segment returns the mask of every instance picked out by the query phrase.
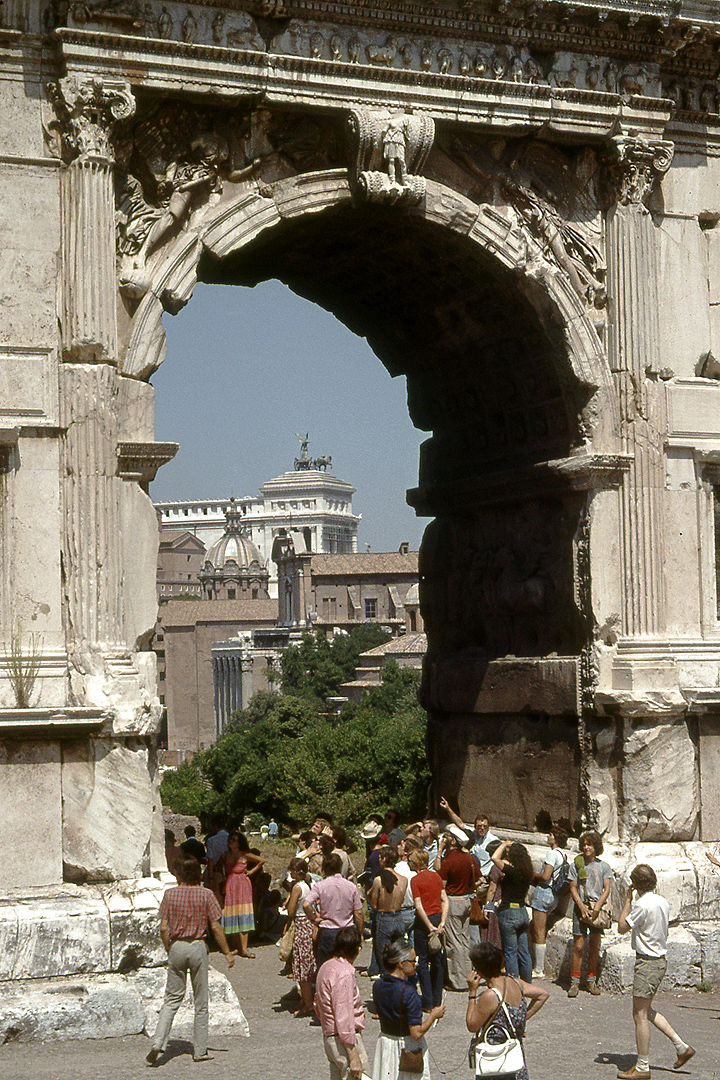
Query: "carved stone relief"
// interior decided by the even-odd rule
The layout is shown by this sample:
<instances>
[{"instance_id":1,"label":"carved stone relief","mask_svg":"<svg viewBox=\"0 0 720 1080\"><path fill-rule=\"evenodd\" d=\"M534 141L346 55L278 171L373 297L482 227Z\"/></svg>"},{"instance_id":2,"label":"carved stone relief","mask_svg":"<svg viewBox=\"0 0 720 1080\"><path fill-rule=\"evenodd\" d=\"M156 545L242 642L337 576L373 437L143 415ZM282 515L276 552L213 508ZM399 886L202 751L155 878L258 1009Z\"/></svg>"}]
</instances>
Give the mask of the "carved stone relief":
<instances>
[{"instance_id":1,"label":"carved stone relief","mask_svg":"<svg viewBox=\"0 0 720 1080\"><path fill-rule=\"evenodd\" d=\"M322 12L312 11L312 22L278 0L248 0L242 7L226 11L171 3L161 5L131 0L99 0L95 3L56 4L48 16L48 27L66 24L176 40L189 44L203 44L382 67L401 68L463 78L479 78L531 86L545 85L558 90L579 89L624 96L671 97L679 110L716 115L718 108L717 61L708 72L708 79L688 71L662 74L663 61L670 56L675 66L697 68L692 52L711 49L711 42L684 30L662 44L650 35L628 35L628 25L578 26L573 36L568 25L569 14L545 12L542 28L536 14L523 13L519 46L482 41L482 33L492 30L493 18L486 26L479 16L484 4L473 4L479 15L468 15L468 8L443 11L444 37L428 35L421 27L426 21L421 4L417 6L417 25L410 10L407 15L408 31L371 29L379 13L367 5L367 27L361 31L345 22L322 21ZM563 42L589 40L599 38L590 56L586 48L573 54ZM643 45L647 58L640 61L627 59L628 38L635 37L636 52ZM257 19L278 20L278 33L269 37L260 31Z\"/></svg>"},{"instance_id":2,"label":"carved stone relief","mask_svg":"<svg viewBox=\"0 0 720 1080\"><path fill-rule=\"evenodd\" d=\"M307 116L274 113L264 108L225 111L195 108L185 105L161 104L144 114L118 145L117 210L116 217L120 289L131 304L144 294L148 285L148 263L167 242L194 222L198 214L224 196L229 198L235 185L263 177L270 180L300 172L330 167L341 163L341 134L330 122L319 122Z\"/></svg>"},{"instance_id":3,"label":"carved stone relief","mask_svg":"<svg viewBox=\"0 0 720 1080\"><path fill-rule=\"evenodd\" d=\"M348 124L354 152L354 160L351 172L355 189L365 198L375 201L394 201L401 199L417 204L425 194L424 178L419 175L430 151L434 135L434 121L425 113L411 114L401 110L381 109L358 106L349 111Z\"/></svg>"},{"instance_id":4,"label":"carved stone relief","mask_svg":"<svg viewBox=\"0 0 720 1080\"><path fill-rule=\"evenodd\" d=\"M439 149L471 178L469 195L479 203L512 206L522 231L539 245L546 260L566 273L573 288L596 313L598 329L604 322L606 268L602 232L601 211L595 187L599 167L593 151L588 150L576 155L538 143L514 142L510 140L482 140L463 134ZM443 176L442 159L434 154L430 164L430 175L438 165Z\"/></svg>"}]
</instances>

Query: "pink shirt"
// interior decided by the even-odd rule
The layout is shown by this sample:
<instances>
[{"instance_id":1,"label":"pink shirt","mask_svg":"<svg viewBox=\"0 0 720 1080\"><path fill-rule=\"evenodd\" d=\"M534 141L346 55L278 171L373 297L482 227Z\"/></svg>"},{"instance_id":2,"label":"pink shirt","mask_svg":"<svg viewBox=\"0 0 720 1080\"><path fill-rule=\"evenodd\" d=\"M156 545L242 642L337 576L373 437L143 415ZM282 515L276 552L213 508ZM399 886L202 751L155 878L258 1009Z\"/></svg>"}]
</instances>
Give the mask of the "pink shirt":
<instances>
[{"instance_id":1,"label":"pink shirt","mask_svg":"<svg viewBox=\"0 0 720 1080\"><path fill-rule=\"evenodd\" d=\"M318 971L314 1004L316 1014L319 1018L324 1036L337 1036L345 1046L356 1046L356 1032L364 1029L364 1011L356 980L354 965L342 957L333 957L325 962Z\"/></svg>"},{"instance_id":2,"label":"pink shirt","mask_svg":"<svg viewBox=\"0 0 720 1080\"><path fill-rule=\"evenodd\" d=\"M358 890L355 884L337 874L315 883L304 900L305 904L313 905L318 902L321 919L320 928L337 929L352 925L354 913L362 910L362 904Z\"/></svg>"}]
</instances>

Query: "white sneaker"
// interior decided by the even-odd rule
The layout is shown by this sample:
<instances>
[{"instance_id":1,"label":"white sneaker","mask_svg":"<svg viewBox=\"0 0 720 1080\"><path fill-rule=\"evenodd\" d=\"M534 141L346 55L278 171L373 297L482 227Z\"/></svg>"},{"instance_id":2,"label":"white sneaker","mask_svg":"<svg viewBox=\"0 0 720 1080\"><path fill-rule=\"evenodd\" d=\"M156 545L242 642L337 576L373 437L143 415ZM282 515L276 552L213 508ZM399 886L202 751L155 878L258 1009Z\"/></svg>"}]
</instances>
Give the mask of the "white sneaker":
<instances>
[{"instance_id":1,"label":"white sneaker","mask_svg":"<svg viewBox=\"0 0 720 1080\"><path fill-rule=\"evenodd\" d=\"M532 970L532 980L540 979L544 979L546 977L544 971Z\"/></svg>"}]
</instances>

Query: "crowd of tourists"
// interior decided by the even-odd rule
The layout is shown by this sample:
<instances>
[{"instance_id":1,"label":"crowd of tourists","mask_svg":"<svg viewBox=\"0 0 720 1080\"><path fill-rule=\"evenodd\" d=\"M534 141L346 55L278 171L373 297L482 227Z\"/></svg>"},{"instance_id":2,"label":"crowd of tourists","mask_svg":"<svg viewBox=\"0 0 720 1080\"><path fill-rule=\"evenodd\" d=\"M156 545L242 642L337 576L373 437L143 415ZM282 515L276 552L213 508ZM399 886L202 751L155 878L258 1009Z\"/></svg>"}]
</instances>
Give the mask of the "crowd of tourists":
<instances>
[{"instance_id":1,"label":"crowd of tourists","mask_svg":"<svg viewBox=\"0 0 720 1080\"><path fill-rule=\"evenodd\" d=\"M367 822L359 835L365 846L364 861L345 829L323 813L293 839L296 849L280 889L273 889L261 856L242 832L225 829L216 821L204 847L191 826L177 848L172 832L166 837L168 865L180 884L166 892L160 908L161 936L169 955L166 996L147 1060L153 1065L166 1048L172 1021L191 975L195 999L194 1060L207 1058L207 927L232 967L236 956L252 959L247 940L252 932L278 942L283 973L294 981L300 1004L294 1016L319 1020L332 1079L410 1080L411 1076L431 1077L426 1035L444 1016L446 991L467 993L466 1026L473 1035L470 1057L476 1076L528 1077L523 1048L525 1024L547 1001L545 962L548 928L572 906L573 942L568 998L579 995L584 954L587 950L587 991L599 996L598 969L602 932L609 927L613 871L603 859L603 839L592 829L579 838L579 855L569 857L567 831L556 825L549 832L541 870L535 871L527 848L521 842L495 837L483 812L468 826L443 797L439 803L447 824L428 819L400 827L397 811ZM650 1080L649 1054L650 1024L673 1041L678 1069L696 1054L651 1005L666 971L669 904L655 892L657 881L651 866L640 864L633 869L617 930L631 934L636 959L632 999L638 1058L632 1069L617 1072L620 1080ZM365 1015L357 981L358 973L372 980L373 1015L381 1026L372 1069L362 1043ZM371 960L364 971L355 964L365 938L372 942Z\"/></svg>"}]
</instances>

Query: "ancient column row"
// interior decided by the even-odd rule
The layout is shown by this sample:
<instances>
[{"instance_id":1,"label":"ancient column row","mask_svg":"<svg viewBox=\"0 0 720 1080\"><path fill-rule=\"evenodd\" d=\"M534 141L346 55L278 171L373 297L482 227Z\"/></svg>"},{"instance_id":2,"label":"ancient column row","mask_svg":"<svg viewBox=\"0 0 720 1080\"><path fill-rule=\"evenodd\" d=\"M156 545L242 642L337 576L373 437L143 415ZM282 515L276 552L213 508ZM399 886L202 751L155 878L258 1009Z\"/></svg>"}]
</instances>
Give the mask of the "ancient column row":
<instances>
[{"instance_id":1,"label":"ancient column row","mask_svg":"<svg viewBox=\"0 0 720 1080\"><path fill-rule=\"evenodd\" d=\"M214 656L212 661L214 685L214 703L216 739L222 735L233 712L240 710L246 706L252 695L252 657L236 652Z\"/></svg>"}]
</instances>

